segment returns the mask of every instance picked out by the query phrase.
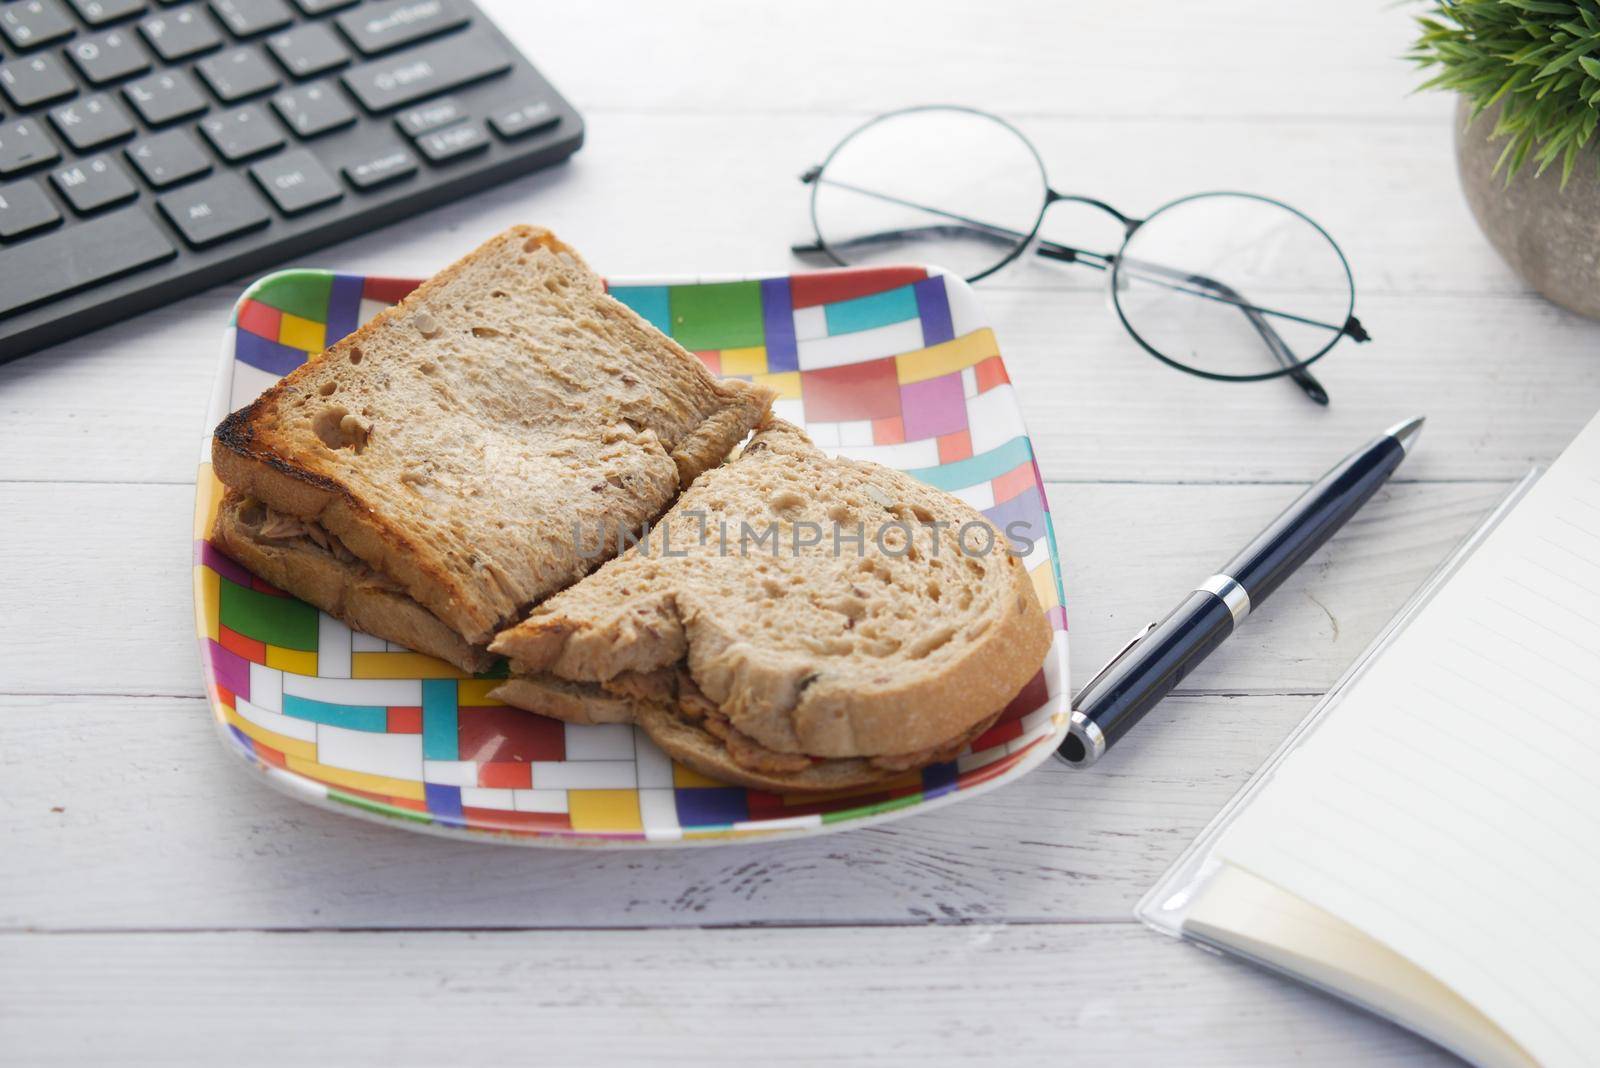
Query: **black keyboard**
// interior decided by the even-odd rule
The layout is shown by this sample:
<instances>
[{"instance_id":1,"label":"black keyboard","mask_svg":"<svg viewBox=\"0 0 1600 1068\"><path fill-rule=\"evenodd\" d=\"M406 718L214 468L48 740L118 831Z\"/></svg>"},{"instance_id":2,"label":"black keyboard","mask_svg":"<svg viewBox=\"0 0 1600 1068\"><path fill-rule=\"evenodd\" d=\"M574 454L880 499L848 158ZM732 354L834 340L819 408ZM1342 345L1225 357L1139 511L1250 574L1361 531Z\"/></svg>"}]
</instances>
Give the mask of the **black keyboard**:
<instances>
[{"instance_id":1,"label":"black keyboard","mask_svg":"<svg viewBox=\"0 0 1600 1068\"><path fill-rule=\"evenodd\" d=\"M471 3L457 0L18 0L0 5L0 362L390 222L562 159L581 146L581 118Z\"/></svg>"}]
</instances>

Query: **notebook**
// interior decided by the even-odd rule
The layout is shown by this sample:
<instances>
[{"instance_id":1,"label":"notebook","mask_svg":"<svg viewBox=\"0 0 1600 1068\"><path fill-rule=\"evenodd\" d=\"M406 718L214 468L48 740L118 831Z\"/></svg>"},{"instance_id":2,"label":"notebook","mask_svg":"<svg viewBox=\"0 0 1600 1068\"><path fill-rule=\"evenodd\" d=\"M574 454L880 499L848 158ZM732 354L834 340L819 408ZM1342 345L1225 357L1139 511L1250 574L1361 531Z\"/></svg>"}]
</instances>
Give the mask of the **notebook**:
<instances>
[{"instance_id":1,"label":"notebook","mask_svg":"<svg viewBox=\"0 0 1600 1068\"><path fill-rule=\"evenodd\" d=\"M1276 969L1388 1017L1481 1066L1600 1064L1600 512L1600 420L1597 416L1546 474L1527 478L1409 604L1365 655L1139 906L1139 916L1158 928Z\"/></svg>"}]
</instances>

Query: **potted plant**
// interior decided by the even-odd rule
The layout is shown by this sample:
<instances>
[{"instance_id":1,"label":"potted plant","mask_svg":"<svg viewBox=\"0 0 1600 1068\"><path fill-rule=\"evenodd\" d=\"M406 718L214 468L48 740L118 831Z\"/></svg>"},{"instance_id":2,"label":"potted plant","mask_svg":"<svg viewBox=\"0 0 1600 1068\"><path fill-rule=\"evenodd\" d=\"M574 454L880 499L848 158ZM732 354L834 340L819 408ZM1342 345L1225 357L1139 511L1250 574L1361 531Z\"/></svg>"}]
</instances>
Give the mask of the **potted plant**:
<instances>
[{"instance_id":1,"label":"potted plant","mask_svg":"<svg viewBox=\"0 0 1600 1068\"><path fill-rule=\"evenodd\" d=\"M1493 246L1518 274L1545 297L1580 314L1600 319L1600 155L1593 138L1600 119L1600 0L1434 0L1429 13L1417 19L1422 31L1409 57L1432 72L1423 87L1458 92L1456 147L1461 184L1476 219Z\"/></svg>"}]
</instances>

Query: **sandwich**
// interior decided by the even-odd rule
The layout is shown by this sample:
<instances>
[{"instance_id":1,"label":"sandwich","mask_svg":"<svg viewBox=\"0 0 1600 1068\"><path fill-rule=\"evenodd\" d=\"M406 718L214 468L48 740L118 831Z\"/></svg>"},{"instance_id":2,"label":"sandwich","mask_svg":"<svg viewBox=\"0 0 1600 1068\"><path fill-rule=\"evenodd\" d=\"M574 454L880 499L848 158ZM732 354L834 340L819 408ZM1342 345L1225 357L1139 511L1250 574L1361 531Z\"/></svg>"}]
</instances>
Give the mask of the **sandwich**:
<instances>
[{"instance_id":1,"label":"sandwich","mask_svg":"<svg viewBox=\"0 0 1600 1068\"><path fill-rule=\"evenodd\" d=\"M1026 570L998 530L964 502L899 472L869 463L828 457L794 426L769 419L733 461L701 475L644 538L576 584L536 606L525 620L499 633L489 648L510 658L511 676L491 694L509 704L573 723L636 723L674 760L717 780L780 793L868 787L954 756L985 730L1040 669L1052 635Z\"/></svg>"},{"instance_id":2,"label":"sandwich","mask_svg":"<svg viewBox=\"0 0 1600 1068\"><path fill-rule=\"evenodd\" d=\"M212 537L216 546L264 579L359 629L479 673L494 664L487 642L548 596L574 583L620 549L629 534L656 518L703 472L719 464L767 413L772 393L748 382L715 380L695 357L607 294L603 283L572 250L542 228L516 227L488 241L224 420L213 434L212 467L227 490ZM572 532L603 520L607 535L580 548Z\"/></svg>"}]
</instances>

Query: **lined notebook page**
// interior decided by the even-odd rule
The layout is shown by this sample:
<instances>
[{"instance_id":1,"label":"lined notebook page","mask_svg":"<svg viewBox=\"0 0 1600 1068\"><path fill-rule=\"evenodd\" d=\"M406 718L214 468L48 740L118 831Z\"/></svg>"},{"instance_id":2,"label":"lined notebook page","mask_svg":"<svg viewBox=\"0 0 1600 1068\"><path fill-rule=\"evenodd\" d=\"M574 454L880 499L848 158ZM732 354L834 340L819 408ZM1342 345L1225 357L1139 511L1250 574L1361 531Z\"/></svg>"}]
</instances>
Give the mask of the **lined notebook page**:
<instances>
[{"instance_id":1,"label":"lined notebook page","mask_svg":"<svg viewBox=\"0 0 1600 1068\"><path fill-rule=\"evenodd\" d=\"M1597 418L1284 762L1217 844L1217 856L1284 889L1364 932L1419 965L1489 1017L1537 1060L1548 1065L1593 1065L1600 1056L1600 423Z\"/></svg>"}]
</instances>

